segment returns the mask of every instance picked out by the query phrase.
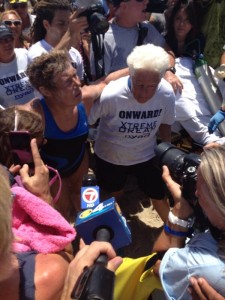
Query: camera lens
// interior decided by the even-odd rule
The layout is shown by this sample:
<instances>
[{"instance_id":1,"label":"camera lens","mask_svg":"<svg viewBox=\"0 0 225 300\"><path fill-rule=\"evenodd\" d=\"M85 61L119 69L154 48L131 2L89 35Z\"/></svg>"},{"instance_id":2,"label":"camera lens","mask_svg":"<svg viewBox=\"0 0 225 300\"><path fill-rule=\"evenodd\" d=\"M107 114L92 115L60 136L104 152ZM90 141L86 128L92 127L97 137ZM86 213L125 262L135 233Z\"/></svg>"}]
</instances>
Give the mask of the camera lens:
<instances>
[{"instance_id":1,"label":"camera lens","mask_svg":"<svg viewBox=\"0 0 225 300\"><path fill-rule=\"evenodd\" d=\"M158 164L161 168L164 164L165 165L169 168L171 176L172 176L174 180L181 184L181 182L183 171L184 159L187 154L184 152L178 149L173 145L169 143L165 142L163 142L158 145L155 150L156 155L158 163Z\"/></svg>"}]
</instances>

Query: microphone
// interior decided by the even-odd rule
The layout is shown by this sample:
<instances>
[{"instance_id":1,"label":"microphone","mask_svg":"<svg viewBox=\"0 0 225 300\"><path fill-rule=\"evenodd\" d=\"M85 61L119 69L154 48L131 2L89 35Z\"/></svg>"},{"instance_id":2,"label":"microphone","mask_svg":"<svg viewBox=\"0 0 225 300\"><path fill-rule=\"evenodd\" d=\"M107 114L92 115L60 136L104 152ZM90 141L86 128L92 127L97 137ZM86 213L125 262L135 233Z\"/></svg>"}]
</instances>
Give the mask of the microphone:
<instances>
[{"instance_id":1,"label":"microphone","mask_svg":"<svg viewBox=\"0 0 225 300\"><path fill-rule=\"evenodd\" d=\"M76 231L82 238L86 244L90 244L93 240L102 241L106 241L111 243L114 249L118 249L131 243L131 233L126 221L114 197L111 198L100 203L93 209L90 208L79 213L78 214L75 223ZM108 260L107 253L101 253L95 262L93 266L85 268L83 272L78 279L70 296L75 299L90 300L113 300L114 281L115 277L114 273L106 268ZM83 184L95 184L92 180L96 178L86 176L83 181ZM104 287L101 285L104 279Z\"/></svg>"},{"instance_id":2,"label":"microphone","mask_svg":"<svg viewBox=\"0 0 225 300\"><path fill-rule=\"evenodd\" d=\"M96 182L96 178L94 174L87 174L83 176L83 178L81 190L81 208L82 210L90 208L93 208L98 205L100 201L99 198L99 187L98 187Z\"/></svg>"},{"instance_id":3,"label":"microphone","mask_svg":"<svg viewBox=\"0 0 225 300\"><path fill-rule=\"evenodd\" d=\"M118 249L128 245L131 243L131 232L129 227L124 216L123 216L118 204L116 202L114 197L113 197L102 202L97 206L93 209L88 209L78 213L75 224L75 227L78 233L83 239L86 244L90 244L93 240L103 241L107 241L111 243L114 249Z\"/></svg>"}]
</instances>

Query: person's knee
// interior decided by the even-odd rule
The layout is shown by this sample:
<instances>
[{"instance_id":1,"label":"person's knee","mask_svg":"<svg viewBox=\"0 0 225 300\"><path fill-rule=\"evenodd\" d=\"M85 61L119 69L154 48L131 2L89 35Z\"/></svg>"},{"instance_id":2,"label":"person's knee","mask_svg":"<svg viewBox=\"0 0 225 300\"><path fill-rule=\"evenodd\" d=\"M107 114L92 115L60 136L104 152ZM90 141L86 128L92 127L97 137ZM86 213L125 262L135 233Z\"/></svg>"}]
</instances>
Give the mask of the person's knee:
<instances>
[{"instance_id":1,"label":"person's knee","mask_svg":"<svg viewBox=\"0 0 225 300\"><path fill-rule=\"evenodd\" d=\"M67 272L69 261L60 255L56 254L41 254L37 255L35 268L35 299L47 300L54 299L59 299L63 289L65 279Z\"/></svg>"}]
</instances>

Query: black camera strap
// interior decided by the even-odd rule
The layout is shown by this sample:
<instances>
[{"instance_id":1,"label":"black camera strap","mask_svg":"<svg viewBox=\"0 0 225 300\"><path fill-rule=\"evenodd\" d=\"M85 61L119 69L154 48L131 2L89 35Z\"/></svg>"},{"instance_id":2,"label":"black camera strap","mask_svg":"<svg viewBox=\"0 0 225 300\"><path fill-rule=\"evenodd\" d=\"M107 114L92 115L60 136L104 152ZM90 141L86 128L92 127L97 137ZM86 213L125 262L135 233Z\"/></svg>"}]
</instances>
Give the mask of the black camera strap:
<instances>
[{"instance_id":1,"label":"black camera strap","mask_svg":"<svg viewBox=\"0 0 225 300\"><path fill-rule=\"evenodd\" d=\"M95 70L96 78L97 79L105 75L105 71L104 54L104 34L100 35L100 34L91 33L92 44L94 57ZM99 64L99 60L101 60L102 59L103 61L102 68Z\"/></svg>"},{"instance_id":2,"label":"black camera strap","mask_svg":"<svg viewBox=\"0 0 225 300\"><path fill-rule=\"evenodd\" d=\"M143 26L143 24L142 23L138 23L138 37L136 46L141 46L143 44L144 40L146 37L148 32L148 28Z\"/></svg>"}]
</instances>

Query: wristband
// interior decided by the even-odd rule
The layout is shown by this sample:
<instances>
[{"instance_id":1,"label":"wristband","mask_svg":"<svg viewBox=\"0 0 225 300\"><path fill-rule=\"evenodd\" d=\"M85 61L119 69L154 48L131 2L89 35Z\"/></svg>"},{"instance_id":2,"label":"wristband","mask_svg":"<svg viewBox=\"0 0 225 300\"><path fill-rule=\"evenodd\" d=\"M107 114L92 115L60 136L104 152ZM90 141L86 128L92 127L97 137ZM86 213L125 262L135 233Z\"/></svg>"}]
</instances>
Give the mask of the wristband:
<instances>
[{"instance_id":1,"label":"wristband","mask_svg":"<svg viewBox=\"0 0 225 300\"><path fill-rule=\"evenodd\" d=\"M174 215L172 211L170 211L168 217L169 222L172 224L178 225L184 228L191 228L193 226L195 219L190 217L189 216L188 220L183 220Z\"/></svg>"},{"instance_id":2,"label":"wristband","mask_svg":"<svg viewBox=\"0 0 225 300\"><path fill-rule=\"evenodd\" d=\"M222 109L222 105L220 108L220 111L223 113L225 113L225 110Z\"/></svg>"},{"instance_id":3,"label":"wristband","mask_svg":"<svg viewBox=\"0 0 225 300\"><path fill-rule=\"evenodd\" d=\"M173 73L174 75L176 72L176 71L175 67L170 67L165 70L168 71L169 71Z\"/></svg>"},{"instance_id":4,"label":"wristband","mask_svg":"<svg viewBox=\"0 0 225 300\"><path fill-rule=\"evenodd\" d=\"M179 237L188 237L193 231L193 229L191 228L186 232L177 231L173 230L167 225L165 223L164 228L165 232L172 235Z\"/></svg>"}]
</instances>

